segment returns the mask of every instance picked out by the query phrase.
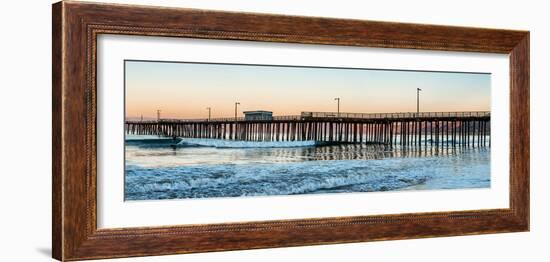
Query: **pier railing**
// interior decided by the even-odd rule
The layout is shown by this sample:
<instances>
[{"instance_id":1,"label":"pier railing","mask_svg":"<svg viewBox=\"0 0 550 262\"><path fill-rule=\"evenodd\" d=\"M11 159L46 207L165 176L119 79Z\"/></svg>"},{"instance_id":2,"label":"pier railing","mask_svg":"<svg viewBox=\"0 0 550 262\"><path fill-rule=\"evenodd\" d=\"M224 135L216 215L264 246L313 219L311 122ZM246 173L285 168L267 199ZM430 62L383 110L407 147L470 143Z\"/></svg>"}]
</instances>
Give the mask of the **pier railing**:
<instances>
[{"instance_id":1,"label":"pier railing","mask_svg":"<svg viewBox=\"0 0 550 262\"><path fill-rule=\"evenodd\" d=\"M302 112L301 114L302 118L342 118L365 119L380 119L411 118L423 118L446 117L486 117L490 116L490 111L466 111L464 112L411 112L389 113L366 113L326 112Z\"/></svg>"},{"instance_id":2,"label":"pier railing","mask_svg":"<svg viewBox=\"0 0 550 262\"><path fill-rule=\"evenodd\" d=\"M247 120L243 117L226 117L222 118L213 118L209 119L205 118L199 119L176 119L164 118L160 119L160 122L177 122L175 123L182 122L229 122L233 121L242 122ZM264 120L267 121L278 120L282 121L287 120L299 120L303 119L301 115L286 115L284 116L274 116L269 120ZM154 120L150 122L156 122L158 121Z\"/></svg>"},{"instance_id":3,"label":"pier railing","mask_svg":"<svg viewBox=\"0 0 550 262\"><path fill-rule=\"evenodd\" d=\"M253 120L256 121L287 121L313 119L407 119L444 118L489 117L490 117L490 111L464 111L462 112L418 112L380 113L367 113L325 112L303 112L299 115L293 115L273 116L272 119L266 120ZM128 122L151 123L179 123L202 122L246 122L247 120L243 117L225 117L221 118L213 118L209 119L205 118L197 119L183 119L163 118L158 120L126 121Z\"/></svg>"}]
</instances>

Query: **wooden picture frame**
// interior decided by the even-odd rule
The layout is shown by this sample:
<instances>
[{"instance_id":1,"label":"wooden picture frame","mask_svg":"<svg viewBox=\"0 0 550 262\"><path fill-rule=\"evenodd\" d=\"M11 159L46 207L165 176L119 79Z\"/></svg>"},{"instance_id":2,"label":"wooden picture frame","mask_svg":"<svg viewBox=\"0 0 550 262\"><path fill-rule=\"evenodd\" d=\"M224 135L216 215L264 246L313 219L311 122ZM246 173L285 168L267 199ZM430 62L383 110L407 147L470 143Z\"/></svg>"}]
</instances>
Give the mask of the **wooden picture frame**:
<instances>
[{"instance_id":1,"label":"wooden picture frame","mask_svg":"<svg viewBox=\"0 0 550 262\"><path fill-rule=\"evenodd\" d=\"M52 98L53 196L53 231L52 235L53 257L62 261L76 260L262 248L447 236L529 231L529 32L505 30L367 21L211 11L189 9L103 4L66 1L53 4L53 33L52 60L53 65ZM510 208L496 209L469 211L420 213L235 223L113 229L98 229L96 223L96 190L96 42L99 34L110 34L220 39L372 47L475 52L508 54L510 59Z\"/></svg>"}]
</instances>

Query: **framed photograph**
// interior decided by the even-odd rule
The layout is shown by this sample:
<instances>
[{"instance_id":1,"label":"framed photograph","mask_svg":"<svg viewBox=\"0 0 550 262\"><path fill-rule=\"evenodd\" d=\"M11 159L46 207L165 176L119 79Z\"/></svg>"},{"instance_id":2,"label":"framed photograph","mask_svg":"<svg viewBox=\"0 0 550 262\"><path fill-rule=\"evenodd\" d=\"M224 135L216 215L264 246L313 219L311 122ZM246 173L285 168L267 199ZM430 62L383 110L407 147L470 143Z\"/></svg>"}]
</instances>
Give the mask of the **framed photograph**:
<instances>
[{"instance_id":1,"label":"framed photograph","mask_svg":"<svg viewBox=\"0 0 550 262\"><path fill-rule=\"evenodd\" d=\"M53 257L59 260L76 260L401 239L529 231L529 32L523 31L382 22L74 2L60 2L53 5Z\"/></svg>"}]
</instances>

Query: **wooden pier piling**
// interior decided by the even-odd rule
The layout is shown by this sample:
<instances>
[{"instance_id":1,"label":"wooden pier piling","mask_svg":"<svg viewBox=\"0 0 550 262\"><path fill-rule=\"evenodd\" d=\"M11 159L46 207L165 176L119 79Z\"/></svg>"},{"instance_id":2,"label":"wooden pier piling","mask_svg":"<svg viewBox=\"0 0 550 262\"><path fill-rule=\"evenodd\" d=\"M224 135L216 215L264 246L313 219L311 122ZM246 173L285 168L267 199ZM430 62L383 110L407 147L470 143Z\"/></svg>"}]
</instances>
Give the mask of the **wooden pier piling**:
<instances>
[{"instance_id":1,"label":"wooden pier piling","mask_svg":"<svg viewBox=\"0 0 550 262\"><path fill-rule=\"evenodd\" d=\"M246 121L241 119L181 120L174 120L162 119L158 121L125 121L125 133L139 135L155 135L167 137L197 138L250 141L297 141L312 140L321 142L367 144L381 144L392 146L428 148L428 146L452 148L459 147L483 147L490 146L490 114L486 112L453 112L449 113L418 113L362 114L360 116L347 114L343 117L311 116L311 112L304 116L287 116L275 117L271 120Z\"/></svg>"}]
</instances>

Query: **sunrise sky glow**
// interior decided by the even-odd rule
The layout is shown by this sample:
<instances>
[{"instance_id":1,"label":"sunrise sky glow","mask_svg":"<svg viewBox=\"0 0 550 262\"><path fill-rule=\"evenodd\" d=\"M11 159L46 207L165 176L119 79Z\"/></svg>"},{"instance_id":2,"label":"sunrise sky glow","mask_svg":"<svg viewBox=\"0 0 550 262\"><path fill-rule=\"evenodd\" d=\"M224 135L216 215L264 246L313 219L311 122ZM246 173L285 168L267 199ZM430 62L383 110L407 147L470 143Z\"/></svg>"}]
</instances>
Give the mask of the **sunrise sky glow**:
<instances>
[{"instance_id":1,"label":"sunrise sky glow","mask_svg":"<svg viewBox=\"0 0 550 262\"><path fill-rule=\"evenodd\" d=\"M145 119L156 119L156 110L160 109L163 118L206 118L208 114L207 107L212 108L212 117L232 117L234 113L234 102L240 102L239 112L253 110L270 110L275 115L297 115L304 111L336 112L337 106L333 98L340 97L340 112L376 113L389 112L416 112L416 89L421 87L420 112L473 111L490 111L490 102L491 74L463 73L352 69L273 66L161 62L137 61L125 61L125 87L126 119L140 118L142 114Z\"/></svg>"}]
</instances>

